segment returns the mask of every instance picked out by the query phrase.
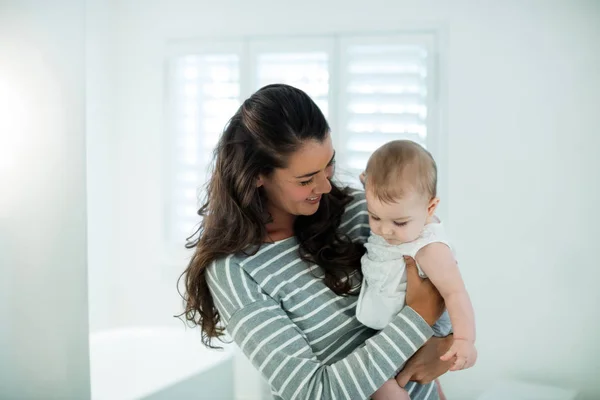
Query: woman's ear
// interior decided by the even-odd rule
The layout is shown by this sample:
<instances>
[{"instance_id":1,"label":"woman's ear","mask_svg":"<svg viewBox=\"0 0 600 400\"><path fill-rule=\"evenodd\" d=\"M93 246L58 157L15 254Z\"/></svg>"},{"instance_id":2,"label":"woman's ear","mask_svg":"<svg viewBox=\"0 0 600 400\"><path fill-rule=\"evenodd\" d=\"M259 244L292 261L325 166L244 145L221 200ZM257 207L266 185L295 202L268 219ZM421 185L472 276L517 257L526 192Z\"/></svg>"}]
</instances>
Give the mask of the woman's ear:
<instances>
[{"instance_id":1,"label":"woman's ear","mask_svg":"<svg viewBox=\"0 0 600 400\"><path fill-rule=\"evenodd\" d=\"M428 215L431 217L434 215L438 205L439 205L440 199L437 197L435 197L431 200L430 200L427 211L428 211Z\"/></svg>"},{"instance_id":2,"label":"woman's ear","mask_svg":"<svg viewBox=\"0 0 600 400\"><path fill-rule=\"evenodd\" d=\"M259 175L258 179L257 177L256 185L257 189L259 187L262 187L264 185L264 181L262 175Z\"/></svg>"}]
</instances>

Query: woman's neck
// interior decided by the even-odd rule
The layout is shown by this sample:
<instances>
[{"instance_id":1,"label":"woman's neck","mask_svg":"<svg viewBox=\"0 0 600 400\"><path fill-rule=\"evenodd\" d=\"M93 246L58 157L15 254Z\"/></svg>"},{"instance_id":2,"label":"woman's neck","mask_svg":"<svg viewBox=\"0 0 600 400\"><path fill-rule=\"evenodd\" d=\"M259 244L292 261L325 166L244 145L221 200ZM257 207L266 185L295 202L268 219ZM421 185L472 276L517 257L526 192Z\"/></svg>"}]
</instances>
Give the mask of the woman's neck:
<instances>
[{"instance_id":1,"label":"woman's neck","mask_svg":"<svg viewBox=\"0 0 600 400\"><path fill-rule=\"evenodd\" d=\"M288 238L294 236L294 232L293 227L296 216L293 215L278 209L269 209L272 221L266 225L268 238L265 238L265 242L270 242L283 240Z\"/></svg>"}]
</instances>

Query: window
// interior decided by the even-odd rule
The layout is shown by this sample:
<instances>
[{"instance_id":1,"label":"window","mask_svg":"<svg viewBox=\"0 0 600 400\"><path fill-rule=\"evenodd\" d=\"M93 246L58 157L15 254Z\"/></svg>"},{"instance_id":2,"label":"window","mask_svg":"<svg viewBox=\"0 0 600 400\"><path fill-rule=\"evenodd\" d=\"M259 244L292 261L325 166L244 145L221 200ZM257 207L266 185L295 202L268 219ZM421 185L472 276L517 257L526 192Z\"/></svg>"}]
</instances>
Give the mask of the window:
<instances>
[{"instance_id":1,"label":"window","mask_svg":"<svg viewBox=\"0 0 600 400\"><path fill-rule=\"evenodd\" d=\"M168 198L166 203L167 213L167 236L174 245L183 246L185 238L191 235L198 222L198 201L207 178L206 174L212 159L212 152L226 123L240 105L240 55L234 52L207 51L199 54L191 54L172 57L169 63L169 131L168 140L165 147L170 149L167 188Z\"/></svg>"},{"instance_id":2,"label":"window","mask_svg":"<svg viewBox=\"0 0 600 400\"><path fill-rule=\"evenodd\" d=\"M332 39L311 39L256 40L249 43L250 65L252 85L252 92L266 85L273 83L285 83L296 87L304 91L314 100L326 117L329 117L329 108L332 94L330 83L331 68L334 49Z\"/></svg>"},{"instance_id":3,"label":"window","mask_svg":"<svg viewBox=\"0 0 600 400\"><path fill-rule=\"evenodd\" d=\"M413 140L429 148L436 156L435 117L433 35L403 35L341 36L283 39L247 39L242 41L198 46L192 43L174 44L168 59L168 116L166 147L171 149L166 181L169 198L166 204L167 235L171 243L179 247L197 224L198 199L206 181L206 172L212 160L212 151L224 127L243 99L261 87L273 83L286 83L302 89L313 98L330 122L338 159L337 178L345 183L358 184L357 176L364 168L371 153L386 141L403 138Z\"/></svg>"},{"instance_id":4,"label":"window","mask_svg":"<svg viewBox=\"0 0 600 400\"><path fill-rule=\"evenodd\" d=\"M371 153L386 142L398 139L407 139L415 141L427 148L434 142L428 139L428 128L433 125L428 115L429 108L433 108L430 102L433 82L432 45L423 38L399 36L357 37L341 38L339 48L339 71L340 82L339 105L339 132L340 140L336 143L342 156L341 161L345 167L345 181L357 183L356 178L365 167Z\"/></svg>"}]
</instances>

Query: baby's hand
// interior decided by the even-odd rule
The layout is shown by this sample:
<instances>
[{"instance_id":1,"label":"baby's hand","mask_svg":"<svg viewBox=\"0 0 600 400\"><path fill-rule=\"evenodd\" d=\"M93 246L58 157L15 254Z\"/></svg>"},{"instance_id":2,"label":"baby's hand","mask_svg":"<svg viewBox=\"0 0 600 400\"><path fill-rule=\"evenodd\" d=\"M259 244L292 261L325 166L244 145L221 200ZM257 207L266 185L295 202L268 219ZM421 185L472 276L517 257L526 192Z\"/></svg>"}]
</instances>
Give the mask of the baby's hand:
<instances>
[{"instance_id":1,"label":"baby's hand","mask_svg":"<svg viewBox=\"0 0 600 400\"><path fill-rule=\"evenodd\" d=\"M473 342L465 339L455 339L451 347L441 358L442 361L447 361L452 359L455 355L457 359L449 371L456 371L469 368L473 366L477 358L477 351Z\"/></svg>"}]
</instances>

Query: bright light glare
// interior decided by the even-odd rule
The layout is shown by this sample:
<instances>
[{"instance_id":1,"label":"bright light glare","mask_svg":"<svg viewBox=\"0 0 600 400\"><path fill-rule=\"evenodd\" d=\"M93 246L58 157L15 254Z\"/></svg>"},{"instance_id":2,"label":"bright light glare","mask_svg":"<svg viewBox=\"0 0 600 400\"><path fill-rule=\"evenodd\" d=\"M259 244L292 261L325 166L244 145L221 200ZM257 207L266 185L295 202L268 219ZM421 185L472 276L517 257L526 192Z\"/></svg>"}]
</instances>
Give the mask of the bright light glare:
<instances>
[{"instance_id":1,"label":"bright light glare","mask_svg":"<svg viewBox=\"0 0 600 400\"><path fill-rule=\"evenodd\" d=\"M24 99L9 78L0 69L0 177L7 178L9 173L15 169L17 160L22 146L24 125L27 123L27 118L26 107Z\"/></svg>"}]
</instances>

